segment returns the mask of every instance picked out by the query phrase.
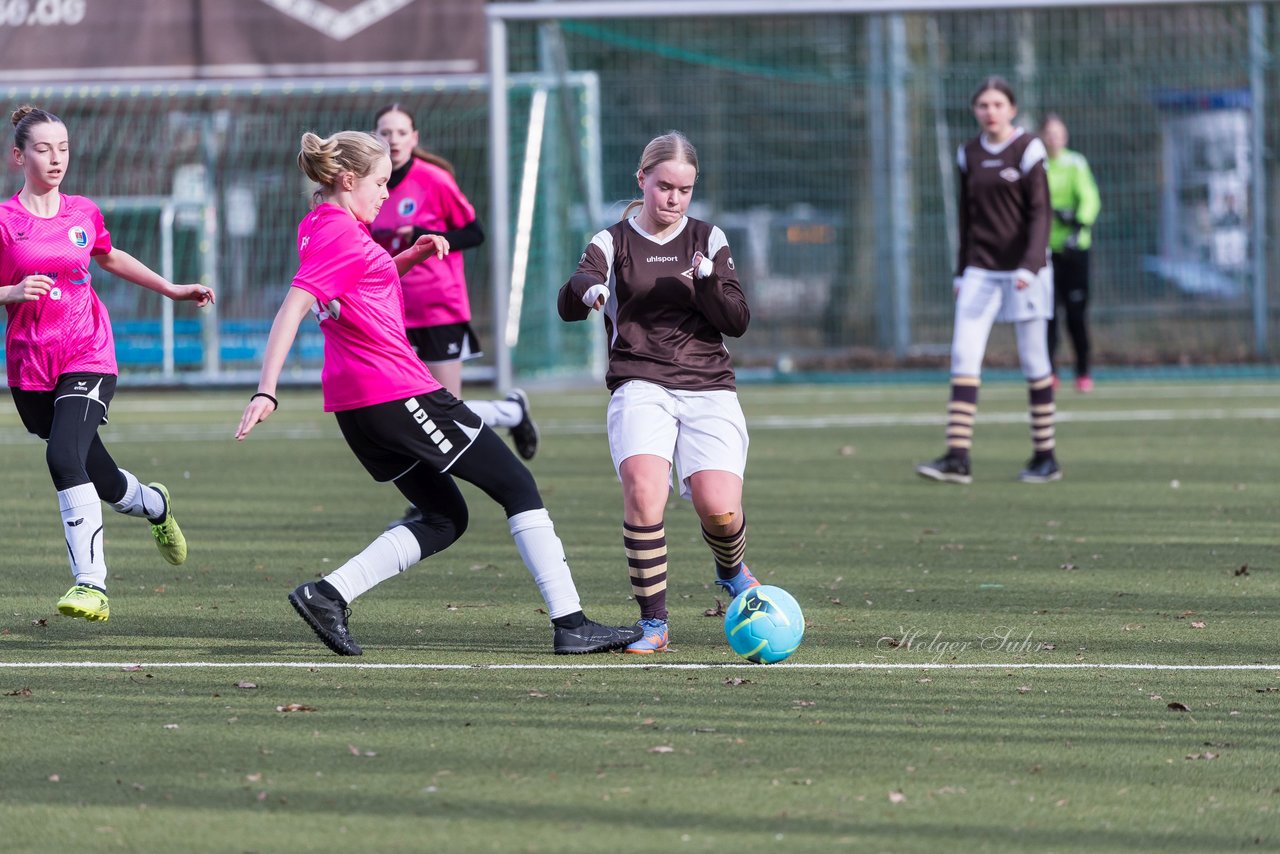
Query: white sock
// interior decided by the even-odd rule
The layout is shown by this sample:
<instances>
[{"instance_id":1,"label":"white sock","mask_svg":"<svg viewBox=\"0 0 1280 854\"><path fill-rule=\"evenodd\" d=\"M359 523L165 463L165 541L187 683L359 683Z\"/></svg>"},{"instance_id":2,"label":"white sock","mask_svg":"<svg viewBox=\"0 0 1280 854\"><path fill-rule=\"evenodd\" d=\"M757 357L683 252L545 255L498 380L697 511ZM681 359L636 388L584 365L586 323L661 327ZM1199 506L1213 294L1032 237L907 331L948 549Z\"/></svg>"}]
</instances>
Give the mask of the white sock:
<instances>
[{"instance_id":1,"label":"white sock","mask_svg":"<svg viewBox=\"0 0 1280 854\"><path fill-rule=\"evenodd\" d=\"M543 508L519 513L508 518L510 530L522 559L532 574L545 602L551 619L581 611L581 606L561 542L554 532L554 527L547 510Z\"/></svg>"},{"instance_id":2,"label":"white sock","mask_svg":"<svg viewBox=\"0 0 1280 854\"><path fill-rule=\"evenodd\" d=\"M57 492L72 572L77 584L89 584L105 590L107 569L103 549L103 522L101 501L93 485L88 483Z\"/></svg>"},{"instance_id":3,"label":"white sock","mask_svg":"<svg viewBox=\"0 0 1280 854\"><path fill-rule=\"evenodd\" d=\"M421 548L415 536L404 526L397 526L383 533L359 554L352 558L324 579L335 587L348 604L379 583L403 571L421 560Z\"/></svg>"},{"instance_id":4,"label":"white sock","mask_svg":"<svg viewBox=\"0 0 1280 854\"><path fill-rule=\"evenodd\" d=\"M127 483L125 494L119 501L111 505L117 512L125 515L155 520L163 516L166 510L164 499L160 492L152 487L142 484L137 477L127 470L121 469L121 473L125 476Z\"/></svg>"},{"instance_id":5,"label":"white sock","mask_svg":"<svg viewBox=\"0 0 1280 854\"><path fill-rule=\"evenodd\" d=\"M517 425L523 420L523 410L517 402L504 400L465 400L466 406L483 419L485 424L493 428L509 428Z\"/></svg>"}]
</instances>

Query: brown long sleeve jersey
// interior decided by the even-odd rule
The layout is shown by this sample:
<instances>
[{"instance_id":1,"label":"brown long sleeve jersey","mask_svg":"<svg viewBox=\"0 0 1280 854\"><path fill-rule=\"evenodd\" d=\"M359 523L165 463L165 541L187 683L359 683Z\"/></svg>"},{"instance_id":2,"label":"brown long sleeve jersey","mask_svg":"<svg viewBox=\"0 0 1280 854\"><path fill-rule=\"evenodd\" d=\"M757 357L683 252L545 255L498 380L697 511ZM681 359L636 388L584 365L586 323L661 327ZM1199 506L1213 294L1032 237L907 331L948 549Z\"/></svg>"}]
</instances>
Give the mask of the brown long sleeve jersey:
<instances>
[{"instance_id":1,"label":"brown long sleeve jersey","mask_svg":"<svg viewBox=\"0 0 1280 854\"><path fill-rule=\"evenodd\" d=\"M959 231L960 239L956 276L962 275L967 266L994 271L1013 271L1021 268L1037 274L1047 265L1051 214L1048 185L1044 163L1047 152L1039 138L1017 128L1015 133L1000 146L989 147L981 134L958 148L957 159L960 175Z\"/></svg>"},{"instance_id":2,"label":"brown long sleeve jersey","mask_svg":"<svg viewBox=\"0 0 1280 854\"><path fill-rule=\"evenodd\" d=\"M609 351L606 385L611 391L629 380L644 380L672 389L693 390L735 389L735 374L722 336L740 337L748 327L750 315L726 238L719 228L687 216L672 234L659 240L641 231L630 218L595 234L580 260L577 270L559 292L558 311L564 321L585 320L592 312L582 299L594 285L605 285L611 290L603 311ZM691 259L699 251L713 262L713 273L697 279Z\"/></svg>"}]
</instances>

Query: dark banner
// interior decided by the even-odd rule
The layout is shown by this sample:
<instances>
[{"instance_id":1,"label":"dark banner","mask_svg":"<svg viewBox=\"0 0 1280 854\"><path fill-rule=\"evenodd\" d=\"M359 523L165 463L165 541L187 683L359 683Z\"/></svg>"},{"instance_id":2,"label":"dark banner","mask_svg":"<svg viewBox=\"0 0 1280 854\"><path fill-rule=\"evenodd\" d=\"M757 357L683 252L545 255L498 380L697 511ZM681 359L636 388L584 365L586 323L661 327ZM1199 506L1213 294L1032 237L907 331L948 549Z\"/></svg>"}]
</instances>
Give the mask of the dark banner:
<instances>
[{"instance_id":1,"label":"dark banner","mask_svg":"<svg viewBox=\"0 0 1280 854\"><path fill-rule=\"evenodd\" d=\"M388 75L475 73L484 70L485 32L484 0L0 0L0 83L38 83L71 81Z\"/></svg>"}]
</instances>

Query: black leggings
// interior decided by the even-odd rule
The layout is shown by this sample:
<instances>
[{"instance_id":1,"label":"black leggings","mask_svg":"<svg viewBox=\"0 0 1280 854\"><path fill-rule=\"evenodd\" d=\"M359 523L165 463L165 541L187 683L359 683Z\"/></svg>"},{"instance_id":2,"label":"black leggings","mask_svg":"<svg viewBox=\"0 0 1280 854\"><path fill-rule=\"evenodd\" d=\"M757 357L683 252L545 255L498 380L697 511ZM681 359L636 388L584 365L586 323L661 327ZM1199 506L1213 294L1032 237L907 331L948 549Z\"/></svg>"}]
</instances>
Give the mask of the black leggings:
<instances>
[{"instance_id":1,"label":"black leggings","mask_svg":"<svg viewBox=\"0 0 1280 854\"><path fill-rule=\"evenodd\" d=\"M63 396L55 399L55 392L33 392L11 389L24 424L30 432L47 441L46 460L55 488L60 491L91 482L102 501L115 503L123 497L127 488L127 480L105 447L97 432L105 414L105 407L102 402L79 396Z\"/></svg>"},{"instance_id":2,"label":"black leggings","mask_svg":"<svg viewBox=\"0 0 1280 854\"><path fill-rule=\"evenodd\" d=\"M1090 371L1090 342L1086 319L1089 294L1089 251L1065 250L1052 255L1056 307L1065 309L1067 331L1071 338L1076 359L1075 377L1089 376ZM1057 311L1048 322L1048 344L1051 364L1055 364L1058 341Z\"/></svg>"},{"instance_id":3,"label":"black leggings","mask_svg":"<svg viewBox=\"0 0 1280 854\"><path fill-rule=\"evenodd\" d=\"M401 493L423 513L423 519L407 525L420 543L423 559L443 550L460 538L467 528L469 515L465 499L453 478L459 478L479 488L500 505L508 518L519 513L544 508L537 485L530 471L515 456L504 441L486 425L465 453L458 457L447 473L439 472L422 462L394 481Z\"/></svg>"}]
</instances>

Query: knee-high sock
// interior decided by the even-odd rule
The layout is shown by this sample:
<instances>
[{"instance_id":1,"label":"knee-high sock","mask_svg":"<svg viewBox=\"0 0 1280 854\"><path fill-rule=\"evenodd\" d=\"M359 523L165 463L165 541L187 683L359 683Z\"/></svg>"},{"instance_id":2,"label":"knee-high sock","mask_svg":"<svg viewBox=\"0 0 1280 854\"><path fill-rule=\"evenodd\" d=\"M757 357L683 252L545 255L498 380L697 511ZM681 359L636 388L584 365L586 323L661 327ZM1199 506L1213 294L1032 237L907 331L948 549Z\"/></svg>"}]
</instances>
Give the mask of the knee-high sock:
<instances>
[{"instance_id":1,"label":"knee-high sock","mask_svg":"<svg viewBox=\"0 0 1280 854\"><path fill-rule=\"evenodd\" d=\"M666 604L668 554L664 523L648 526L633 525L624 522L624 548L633 595L639 607L642 619L653 619L666 620L668 616Z\"/></svg>"},{"instance_id":2,"label":"knee-high sock","mask_svg":"<svg viewBox=\"0 0 1280 854\"><path fill-rule=\"evenodd\" d=\"M739 572L745 556L746 525L745 518L737 532L728 536L720 536L712 534L703 526L701 535L712 551L717 575L721 579L729 579L735 577Z\"/></svg>"},{"instance_id":3,"label":"knee-high sock","mask_svg":"<svg viewBox=\"0 0 1280 854\"><path fill-rule=\"evenodd\" d=\"M117 501L110 503L115 511L125 515L146 518L154 523L162 522L167 513L167 508L163 497L159 491L147 485L142 484L137 477L127 470L120 469L120 473L124 476L127 485L124 495Z\"/></svg>"},{"instance_id":4,"label":"knee-high sock","mask_svg":"<svg viewBox=\"0 0 1280 854\"><path fill-rule=\"evenodd\" d=\"M1028 382L1029 407L1032 443L1036 455L1051 455L1055 448L1055 408L1053 384L1053 374Z\"/></svg>"},{"instance_id":5,"label":"knee-high sock","mask_svg":"<svg viewBox=\"0 0 1280 854\"><path fill-rule=\"evenodd\" d=\"M562 544L554 530L554 526L546 509L542 508L518 513L508 518L510 530L522 559L533 576L546 605L549 616L553 619L580 611L581 605Z\"/></svg>"},{"instance_id":6,"label":"knee-high sock","mask_svg":"<svg viewBox=\"0 0 1280 854\"><path fill-rule=\"evenodd\" d=\"M94 487L90 482L57 492L72 574L78 584L85 584L105 590L107 569L103 549L103 522L101 501Z\"/></svg>"},{"instance_id":7,"label":"knee-high sock","mask_svg":"<svg viewBox=\"0 0 1280 854\"><path fill-rule=\"evenodd\" d=\"M980 378L975 376L952 376L951 395L948 407L948 419L946 431L946 442L949 454L962 457L968 457L971 446L980 384Z\"/></svg>"},{"instance_id":8,"label":"knee-high sock","mask_svg":"<svg viewBox=\"0 0 1280 854\"><path fill-rule=\"evenodd\" d=\"M403 571L421 560L421 549L417 539L407 527L397 526L383 533L359 554L353 557L324 579L336 589L348 604L360 595L381 582Z\"/></svg>"},{"instance_id":9,"label":"knee-high sock","mask_svg":"<svg viewBox=\"0 0 1280 854\"><path fill-rule=\"evenodd\" d=\"M476 414L481 417L485 424L493 428L509 428L518 425L523 418L523 411L517 402L506 400L466 400L464 404Z\"/></svg>"}]
</instances>

